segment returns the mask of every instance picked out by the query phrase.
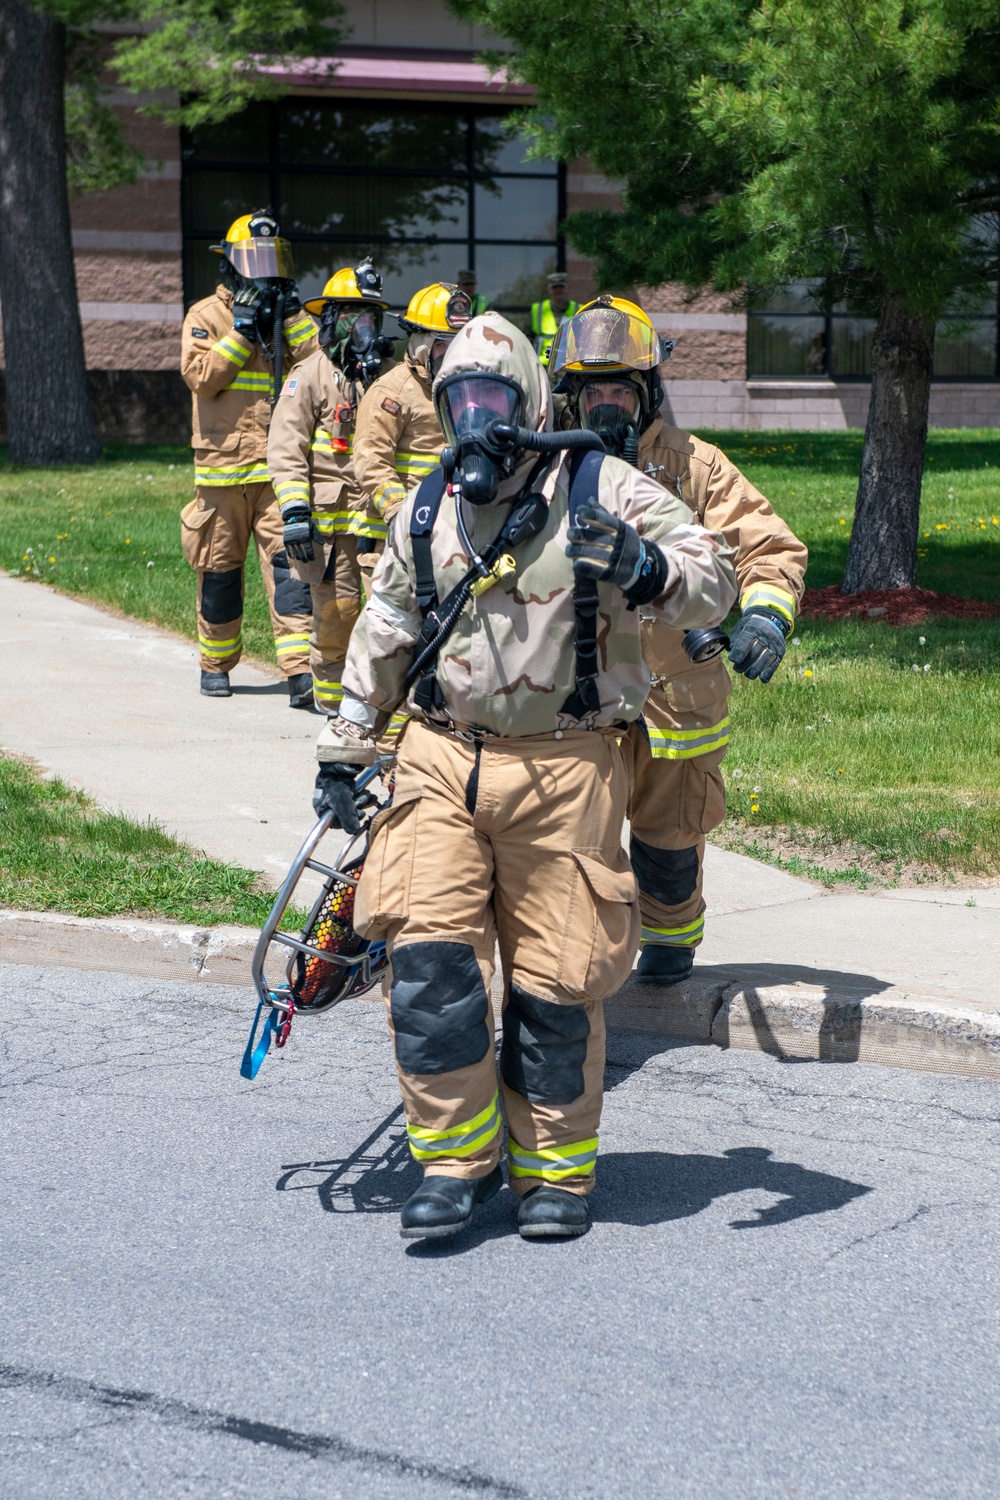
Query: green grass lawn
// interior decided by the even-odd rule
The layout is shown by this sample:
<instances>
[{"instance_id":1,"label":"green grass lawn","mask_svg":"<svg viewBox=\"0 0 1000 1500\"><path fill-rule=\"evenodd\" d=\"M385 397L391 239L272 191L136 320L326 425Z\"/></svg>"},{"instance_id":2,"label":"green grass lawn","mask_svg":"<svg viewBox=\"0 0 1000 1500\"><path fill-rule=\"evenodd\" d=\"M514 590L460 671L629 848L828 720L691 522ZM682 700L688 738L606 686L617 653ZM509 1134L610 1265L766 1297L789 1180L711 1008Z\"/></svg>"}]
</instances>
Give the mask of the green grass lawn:
<instances>
[{"instance_id":1,"label":"green grass lawn","mask_svg":"<svg viewBox=\"0 0 1000 1500\"><path fill-rule=\"evenodd\" d=\"M736 680L733 739L727 764L732 819L722 837L761 856L857 883L894 878L910 866L974 876L1000 876L1000 650L1000 624L967 622L896 629L877 623L803 621L785 664L769 686ZM116 448L96 467L21 472L0 464L0 566L194 636L194 578L180 554L178 512L193 494L190 453L181 449ZM1000 600L1000 432L964 430L932 433L928 447L918 582L924 587L977 599ZM846 557L862 438L860 433L726 433L705 434L732 457L810 546L809 586L837 583ZM248 570L245 640L251 656L274 661L264 595L254 562Z\"/></svg>"},{"instance_id":2,"label":"green grass lawn","mask_svg":"<svg viewBox=\"0 0 1000 1500\"><path fill-rule=\"evenodd\" d=\"M0 907L57 911L90 917L125 915L166 918L203 925L230 923L260 928L269 912L273 897L259 888L257 873L205 858L165 834L158 826L101 811L83 794L57 779L46 780L32 764L0 756ZM306 913L288 911L283 927L301 927Z\"/></svg>"}]
</instances>

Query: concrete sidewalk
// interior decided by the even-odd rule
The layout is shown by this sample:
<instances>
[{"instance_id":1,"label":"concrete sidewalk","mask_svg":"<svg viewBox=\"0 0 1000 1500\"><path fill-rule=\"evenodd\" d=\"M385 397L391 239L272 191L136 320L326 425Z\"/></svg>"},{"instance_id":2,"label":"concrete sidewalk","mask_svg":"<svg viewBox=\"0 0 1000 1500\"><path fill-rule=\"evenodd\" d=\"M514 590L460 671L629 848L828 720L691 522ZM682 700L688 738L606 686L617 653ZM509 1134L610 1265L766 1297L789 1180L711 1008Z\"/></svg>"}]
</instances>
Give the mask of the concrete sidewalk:
<instances>
[{"instance_id":1,"label":"concrete sidewalk","mask_svg":"<svg viewBox=\"0 0 1000 1500\"><path fill-rule=\"evenodd\" d=\"M314 775L313 743L320 719L288 709L283 682L263 668L241 665L234 675L235 697L219 701L199 697L195 647L151 627L113 616L22 580L0 578L0 648L5 662L0 745L32 756L48 769L89 791L104 805L154 820L214 856L258 869L276 887L310 824L309 798ZM1000 968L1000 889L921 888L867 893L834 893L739 855L709 848L705 884L709 916L690 1000L693 1035L706 1040L724 1025L729 1045L767 1045L775 1029L754 1024L754 999L722 1000L735 986L741 996L783 991L790 1038L815 1049L805 1055L836 1055L828 1036L835 1012L850 1016L859 999L890 1007L914 997L935 1011L948 1006L1000 1026L1000 1005L993 977ZM664 991L645 1000L637 989L628 1003L636 1025L662 1026Z\"/></svg>"}]
</instances>

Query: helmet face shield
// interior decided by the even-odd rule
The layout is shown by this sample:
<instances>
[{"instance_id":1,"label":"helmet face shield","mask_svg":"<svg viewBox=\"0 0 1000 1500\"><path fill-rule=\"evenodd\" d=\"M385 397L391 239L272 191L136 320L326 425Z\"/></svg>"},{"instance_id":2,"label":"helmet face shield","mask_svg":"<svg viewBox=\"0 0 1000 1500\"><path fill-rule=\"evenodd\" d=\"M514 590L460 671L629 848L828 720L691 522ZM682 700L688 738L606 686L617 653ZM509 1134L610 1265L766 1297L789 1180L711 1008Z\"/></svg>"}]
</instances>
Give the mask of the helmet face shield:
<instances>
[{"instance_id":1,"label":"helmet face shield","mask_svg":"<svg viewBox=\"0 0 1000 1500\"><path fill-rule=\"evenodd\" d=\"M642 396L635 383L629 380L596 377L588 380L581 387L578 402L579 419L581 427L589 430L612 429L627 423L638 424L643 414Z\"/></svg>"},{"instance_id":2,"label":"helmet face shield","mask_svg":"<svg viewBox=\"0 0 1000 1500\"><path fill-rule=\"evenodd\" d=\"M248 280L272 279L289 280L294 279L294 269L291 247L289 241L279 238L256 238L226 243L224 247L225 257L240 276Z\"/></svg>"},{"instance_id":3,"label":"helmet face shield","mask_svg":"<svg viewBox=\"0 0 1000 1500\"><path fill-rule=\"evenodd\" d=\"M587 307L562 324L552 349L549 366L554 375L566 371L585 371L589 369L628 369L647 371L655 368L662 359L660 341L649 323L621 309L598 303Z\"/></svg>"},{"instance_id":4,"label":"helmet face shield","mask_svg":"<svg viewBox=\"0 0 1000 1500\"><path fill-rule=\"evenodd\" d=\"M513 425L519 425L524 399L520 386L508 377L478 372L457 372L444 380L438 389L435 399L439 419L450 446L458 447L463 439L483 437L489 424L497 420Z\"/></svg>"}]
</instances>

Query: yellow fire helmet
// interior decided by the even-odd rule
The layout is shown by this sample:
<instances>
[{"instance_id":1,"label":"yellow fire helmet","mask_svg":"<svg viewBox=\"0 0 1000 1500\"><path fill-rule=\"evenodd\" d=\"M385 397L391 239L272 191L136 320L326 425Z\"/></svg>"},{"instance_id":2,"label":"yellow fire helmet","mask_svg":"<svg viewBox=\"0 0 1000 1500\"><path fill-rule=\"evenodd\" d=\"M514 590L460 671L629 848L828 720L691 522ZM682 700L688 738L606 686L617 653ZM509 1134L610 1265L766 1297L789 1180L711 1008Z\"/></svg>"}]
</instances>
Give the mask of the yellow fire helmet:
<instances>
[{"instance_id":1,"label":"yellow fire helmet","mask_svg":"<svg viewBox=\"0 0 1000 1500\"><path fill-rule=\"evenodd\" d=\"M354 268L344 267L335 272L325 284L321 296L306 302L304 306L307 311L317 317L321 315L328 302L376 306L385 312L389 305L383 298L381 275L374 266L371 256L367 256Z\"/></svg>"},{"instance_id":2,"label":"yellow fire helmet","mask_svg":"<svg viewBox=\"0 0 1000 1500\"><path fill-rule=\"evenodd\" d=\"M553 378L566 373L592 373L615 370L649 371L655 369L667 355L646 313L636 304L626 299L604 295L582 307L577 313L562 324L551 351L549 368Z\"/></svg>"},{"instance_id":3,"label":"yellow fire helmet","mask_svg":"<svg viewBox=\"0 0 1000 1500\"><path fill-rule=\"evenodd\" d=\"M398 316L399 325L408 333L425 331L443 338L450 337L469 321L471 316L471 299L454 284L436 283L418 290L410 300L405 315Z\"/></svg>"},{"instance_id":4,"label":"yellow fire helmet","mask_svg":"<svg viewBox=\"0 0 1000 1500\"><path fill-rule=\"evenodd\" d=\"M212 251L225 257L239 275L247 279L294 279L294 270L290 242L280 236L277 222L267 211L257 210L237 218L230 226L222 243L209 247Z\"/></svg>"}]
</instances>

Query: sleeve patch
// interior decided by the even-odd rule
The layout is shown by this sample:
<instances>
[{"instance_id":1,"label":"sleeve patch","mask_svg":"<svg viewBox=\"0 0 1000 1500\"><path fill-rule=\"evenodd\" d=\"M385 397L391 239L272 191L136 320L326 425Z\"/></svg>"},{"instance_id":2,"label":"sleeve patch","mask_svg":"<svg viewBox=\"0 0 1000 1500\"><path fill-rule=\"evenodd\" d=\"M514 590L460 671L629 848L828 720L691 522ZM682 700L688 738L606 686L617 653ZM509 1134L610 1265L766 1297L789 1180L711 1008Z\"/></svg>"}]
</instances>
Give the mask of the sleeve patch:
<instances>
[{"instance_id":1,"label":"sleeve patch","mask_svg":"<svg viewBox=\"0 0 1000 1500\"><path fill-rule=\"evenodd\" d=\"M291 395L296 391L298 382L297 377L293 376L285 380L284 388L284 392Z\"/></svg>"},{"instance_id":2,"label":"sleeve patch","mask_svg":"<svg viewBox=\"0 0 1000 1500\"><path fill-rule=\"evenodd\" d=\"M386 396L381 403L382 408L393 415L399 415L402 410L401 404L393 398Z\"/></svg>"},{"instance_id":3,"label":"sleeve patch","mask_svg":"<svg viewBox=\"0 0 1000 1500\"><path fill-rule=\"evenodd\" d=\"M191 328L191 336L198 339L208 339L210 336L208 331L201 328Z\"/></svg>"}]
</instances>

